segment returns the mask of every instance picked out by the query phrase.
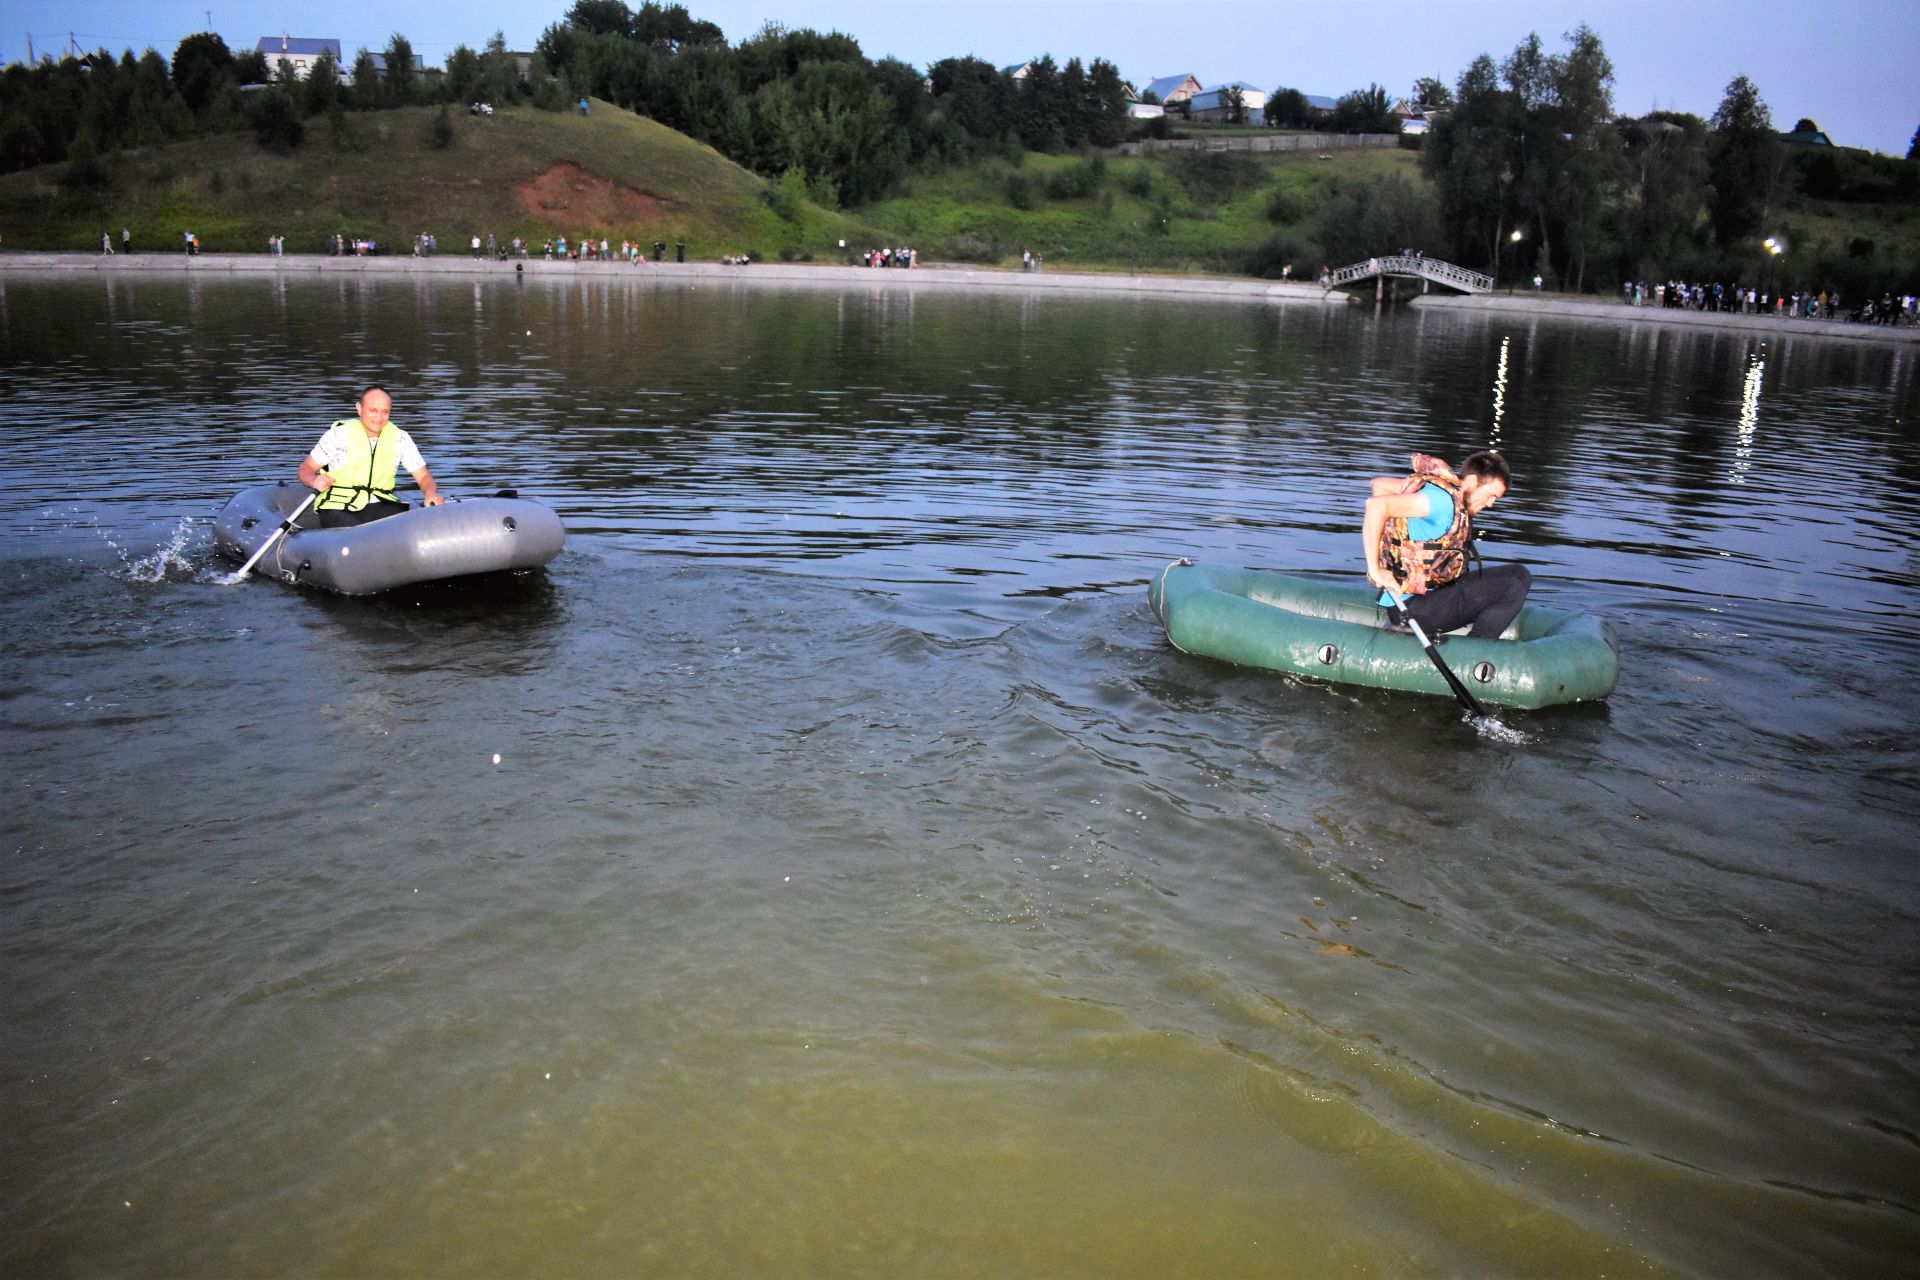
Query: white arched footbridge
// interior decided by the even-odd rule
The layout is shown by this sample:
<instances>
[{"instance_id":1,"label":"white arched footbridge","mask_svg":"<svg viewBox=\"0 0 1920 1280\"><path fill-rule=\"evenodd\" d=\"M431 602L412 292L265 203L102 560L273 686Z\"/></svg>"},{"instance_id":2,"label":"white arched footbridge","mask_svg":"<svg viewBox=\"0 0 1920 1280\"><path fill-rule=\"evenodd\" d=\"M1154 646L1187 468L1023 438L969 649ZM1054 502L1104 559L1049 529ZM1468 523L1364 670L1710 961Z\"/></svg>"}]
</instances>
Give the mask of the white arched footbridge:
<instances>
[{"instance_id":1,"label":"white arched footbridge","mask_svg":"<svg viewBox=\"0 0 1920 1280\"><path fill-rule=\"evenodd\" d=\"M1465 293L1486 293L1494 289L1491 277L1451 263L1419 255L1386 255L1332 270L1328 282L1332 286L1350 285L1370 278L1390 276L1421 279L1453 288Z\"/></svg>"}]
</instances>

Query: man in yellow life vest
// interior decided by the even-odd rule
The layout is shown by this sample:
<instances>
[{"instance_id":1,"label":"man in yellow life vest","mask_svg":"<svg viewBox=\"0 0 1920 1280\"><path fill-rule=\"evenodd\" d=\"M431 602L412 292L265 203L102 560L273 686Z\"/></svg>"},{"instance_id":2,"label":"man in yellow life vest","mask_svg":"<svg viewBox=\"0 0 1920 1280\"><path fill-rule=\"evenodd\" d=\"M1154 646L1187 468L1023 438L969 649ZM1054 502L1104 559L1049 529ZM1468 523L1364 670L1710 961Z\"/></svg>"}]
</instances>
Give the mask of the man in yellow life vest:
<instances>
[{"instance_id":1,"label":"man in yellow life vest","mask_svg":"<svg viewBox=\"0 0 1920 1280\"><path fill-rule=\"evenodd\" d=\"M393 491L397 467L404 467L421 489L423 506L438 506L444 502L417 446L405 431L390 423L391 399L384 386L367 386L357 401L357 419L334 421L299 467L300 483L320 492L315 505L321 528L350 527L404 512L409 506L397 500Z\"/></svg>"},{"instance_id":2,"label":"man in yellow life vest","mask_svg":"<svg viewBox=\"0 0 1920 1280\"><path fill-rule=\"evenodd\" d=\"M1366 505L1362 533L1369 580L1383 589L1380 603L1389 609L1389 625L1406 624L1386 592L1389 588L1406 598L1408 611L1430 636L1470 626L1472 638L1497 639L1517 615L1530 589L1531 571L1519 564L1469 568L1473 518L1507 493L1511 469L1502 454L1488 450L1469 455L1457 476L1443 461L1425 454L1413 454L1411 475L1374 478Z\"/></svg>"}]
</instances>

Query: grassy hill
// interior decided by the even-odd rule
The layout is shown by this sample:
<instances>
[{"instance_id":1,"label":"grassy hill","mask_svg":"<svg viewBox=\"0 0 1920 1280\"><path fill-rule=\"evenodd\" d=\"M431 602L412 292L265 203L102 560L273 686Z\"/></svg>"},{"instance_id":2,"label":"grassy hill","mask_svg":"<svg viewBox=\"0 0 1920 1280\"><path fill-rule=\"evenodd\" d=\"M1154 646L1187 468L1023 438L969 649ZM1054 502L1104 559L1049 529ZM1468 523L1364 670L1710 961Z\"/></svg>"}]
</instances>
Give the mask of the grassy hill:
<instances>
[{"instance_id":1,"label":"grassy hill","mask_svg":"<svg viewBox=\"0 0 1920 1280\"><path fill-rule=\"evenodd\" d=\"M1024 247L1062 268L1277 274L1281 262L1292 262L1296 278L1311 278L1319 267L1316 224L1324 192L1340 184L1361 185L1393 173L1422 188L1417 156L1408 150L1374 149L1327 153L1162 152L1136 157L1067 157L1029 153L1017 162L997 159L912 178L899 196L861 210L861 217L874 227L941 259L1015 261Z\"/></svg>"},{"instance_id":2,"label":"grassy hill","mask_svg":"<svg viewBox=\"0 0 1920 1280\"><path fill-rule=\"evenodd\" d=\"M54 165L0 177L0 232L8 248L98 249L100 232L130 227L136 249L178 248L183 230L195 231L207 251L263 251L271 234L283 234L290 252L319 252L332 235L365 236L406 253L416 233L433 233L445 252L466 252L470 235L524 236L536 243L556 234L684 242L700 258L747 251L769 256L850 235L847 219L803 203L781 218L765 197L769 184L709 148L657 123L602 103L588 117L513 107L486 118L454 113L450 145L433 145L435 106L309 120L304 144L287 155L265 150L248 134L220 135L109 157L104 186L63 185L66 165Z\"/></svg>"},{"instance_id":3,"label":"grassy hill","mask_svg":"<svg viewBox=\"0 0 1920 1280\"><path fill-rule=\"evenodd\" d=\"M106 158L102 185L72 185L62 164L0 177L0 233L7 248L97 250L101 232L132 228L136 249L177 249L182 231L194 230L207 251L264 251L269 235L283 234L290 252L320 252L333 235L364 236L406 253L416 233L434 233L444 253L466 252L471 234L540 241L557 234L686 243L695 258L734 253L840 261L850 248L914 245L928 261L1016 263L1024 247L1062 268L1242 272L1263 243L1274 261L1295 259L1296 275L1312 272L1312 224L1324 186L1398 171L1419 182L1414 155L1391 150L1272 156L1231 153L1166 153L1134 158L1084 158L1029 154L1017 160L991 159L915 177L893 198L847 215L821 210L673 130L601 102L588 117L513 107L486 118L453 113L451 143L433 145L436 106L310 119L303 144L288 154L263 149L250 134L223 134Z\"/></svg>"}]
</instances>

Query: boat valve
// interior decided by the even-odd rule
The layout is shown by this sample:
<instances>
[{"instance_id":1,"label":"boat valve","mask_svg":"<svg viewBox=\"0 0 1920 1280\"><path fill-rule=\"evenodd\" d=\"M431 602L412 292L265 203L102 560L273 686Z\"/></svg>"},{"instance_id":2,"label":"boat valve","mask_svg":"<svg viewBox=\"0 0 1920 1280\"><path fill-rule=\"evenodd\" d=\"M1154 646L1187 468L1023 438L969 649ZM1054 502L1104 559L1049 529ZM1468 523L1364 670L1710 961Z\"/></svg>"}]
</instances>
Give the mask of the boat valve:
<instances>
[{"instance_id":1,"label":"boat valve","mask_svg":"<svg viewBox=\"0 0 1920 1280\"><path fill-rule=\"evenodd\" d=\"M1337 647L1331 644L1325 644L1318 651L1318 658L1324 665L1334 665L1339 659L1339 651Z\"/></svg>"},{"instance_id":2,"label":"boat valve","mask_svg":"<svg viewBox=\"0 0 1920 1280\"><path fill-rule=\"evenodd\" d=\"M1496 674L1496 669L1492 663L1486 661L1482 661L1475 664L1470 672L1476 680L1484 684L1490 682Z\"/></svg>"}]
</instances>

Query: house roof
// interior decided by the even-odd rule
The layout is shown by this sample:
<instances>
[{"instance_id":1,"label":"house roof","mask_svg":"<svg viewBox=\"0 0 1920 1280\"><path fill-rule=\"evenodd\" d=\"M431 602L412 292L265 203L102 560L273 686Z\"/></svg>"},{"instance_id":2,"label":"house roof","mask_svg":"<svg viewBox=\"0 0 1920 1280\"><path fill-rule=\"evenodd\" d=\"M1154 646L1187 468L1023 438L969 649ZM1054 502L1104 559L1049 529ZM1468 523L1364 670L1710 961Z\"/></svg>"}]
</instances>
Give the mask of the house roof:
<instances>
[{"instance_id":1,"label":"house roof","mask_svg":"<svg viewBox=\"0 0 1920 1280\"><path fill-rule=\"evenodd\" d=\"M1800 130L1780 135L1783 141L1794 143L1829 146L1833 145L1829 136L1823 131L1815 130L1811 131Z\"/></svg>"},{"instance_id":2,"label":"house roof","mask_svg":"<svg viewBox=\"0 0 1920 1280\"><path fill-rule=\"evenodd\" d=\"M1266 90L1244 82L1233 82L1229 84L1214 86L1192 96L1188 101L1191 109L1198 111L1225 108L1227 92L1232 89L1239 89L1249 105L1257 106L1265 101Z\"/></svg>"},{"instance_id":3,"label":"house roof","mask_svg":"<svg viewBox=\"0 0 1920 1280\"><path fill-rule=\"evenodd\" d=\"M1197 84L1197 79L1190 72L1178 75L1156 78L1147 84L1142 94L1151 93L1164 101L1167 94L1182 87L1191 81Z\"/></svg>"},{"instance_id":4,"label":"house roof","mask_svg":"<svg viewBox=\"0 0 1920 1280\"><path fill-rule=\"evenodd\" d=\"M260 37L255 50L269 59L303 57L317 57L323 52L331 55L336 64L341 58L341 45L339 39L294 37L283 35L278 37L268 36Z\"/></svg>"},{"instance_id":5,"label":"house roof","mask_svg":"<svg viewBox=\"0 0 1920 1280\"><path fill-rule=\"evenodd\" d=\"M1336 98L1324 95L1304 94L1302 96L1306 104L1313 109L1325 111L1334 111L1338 105Z\"/></svg>"}]
</instances>

